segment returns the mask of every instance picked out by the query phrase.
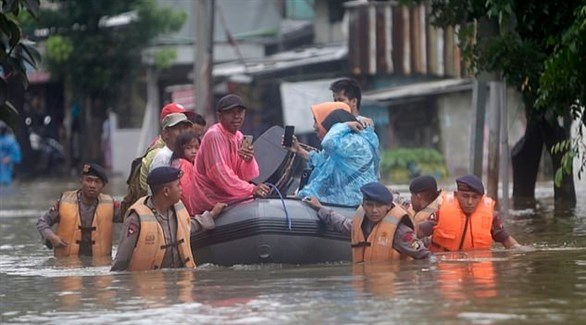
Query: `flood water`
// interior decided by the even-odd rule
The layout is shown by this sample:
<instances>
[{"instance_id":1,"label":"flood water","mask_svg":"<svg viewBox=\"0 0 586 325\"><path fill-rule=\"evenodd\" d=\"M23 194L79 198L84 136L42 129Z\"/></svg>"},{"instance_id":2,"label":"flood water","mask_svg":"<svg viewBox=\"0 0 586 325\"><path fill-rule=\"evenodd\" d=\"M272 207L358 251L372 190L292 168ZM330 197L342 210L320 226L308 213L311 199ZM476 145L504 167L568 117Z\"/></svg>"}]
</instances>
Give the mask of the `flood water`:
<instances>
[{"instance_id":1,"label":"flood water","mask_svg":"<svg viewBox=\"0 0 586 325\"><path fill-rule=\"evenodd\" d=\"M411 261L392 264L353 265L349 263L304 266L266 265L223 267L204 265L194 270L169 270L161 272L109 273L109 266L88 266L87 261L59 261L53 258L51 251L42 246L35 225L37 217L51 206L61 191L77 187L75 183L45 181L18 185L10 189L0 189L0 324L25 323L67 324L160 323L270 324L275 323L377 323L394 324L445 323L449 324L540 323L583 324L586 320L586 207L585 188L578 188L578 206L572 209L553 211L551 184L541 184L537 191L540 207L536 210L512 211L505 224L518 241L531 247L531 251L506 251L498 248L491 252L445 255L438 255L434 261ZM120 195L122 185L114 183L110 192Z\"/></svg>"}]
</instances>

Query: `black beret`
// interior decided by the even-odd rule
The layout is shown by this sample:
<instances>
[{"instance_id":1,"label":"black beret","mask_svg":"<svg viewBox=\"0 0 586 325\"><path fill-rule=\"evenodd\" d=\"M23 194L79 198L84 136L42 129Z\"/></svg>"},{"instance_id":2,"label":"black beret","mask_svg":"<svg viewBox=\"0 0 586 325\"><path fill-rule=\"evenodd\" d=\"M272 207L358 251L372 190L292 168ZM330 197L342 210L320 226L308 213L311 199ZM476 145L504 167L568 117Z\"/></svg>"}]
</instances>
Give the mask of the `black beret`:
<instances>
[{"instance_id":1,"label":"black beret","mask_svg":"<svg viewBox=\"0 0 586 325\"><path fill-rule=\"evenodd\" d=\"M426 175L422 176L420 176L413 179L410 184L409 189L411 193L432 192L437 192L437 183L434 177Z\"/></svg>"},{"instance_id":2,"label":"black beret","mask_svg":"<svg viewBox=\"0 0 586 325\"><path fill-rule=\"evenodd\" d=\"M363 199L366 200L374 201L386 204L391 204L393 201L393 194L389 191L387 187L380 183L376 182L374 182L363 185L360 189L363 195Z\"/></svg>"},{"instance_id":3,"label":"black beret","mask_svg":"<svg viewBox=\"0 0 586 325\"><path fill-rule=\"evenodd\" d=\"M151 186L154 185L159 185L164 184L180 179L183 174L183 172L179 169L172 167L162 166L164 167L158 167L154 169L148 174L147 179L147 184Z\"/></svg>"},{"instance_id":4,"label":"black beret","mask_svg":"<svg viewBox=\"0 0 586 325\"><path fill-rule=\"evenodd\" d=\"M107 183L108 179L107 174L104 168L99 165L92 163L87 163L83 165L82 171L82 175L88 175L95 176L101 179L103 183Z\"/></svg>"},{"instance_id":5,"label":"black beret","mask_svg":"<svg viewBox=\"0 0 586 325\"><path fill-rule=\"evenodd\" d=\"M460 191L470 191L481 194L484 194L484 187L482 182L477 176L471 175L466 175L456 179L457 189Z\"/></svg>"}]
</instances>

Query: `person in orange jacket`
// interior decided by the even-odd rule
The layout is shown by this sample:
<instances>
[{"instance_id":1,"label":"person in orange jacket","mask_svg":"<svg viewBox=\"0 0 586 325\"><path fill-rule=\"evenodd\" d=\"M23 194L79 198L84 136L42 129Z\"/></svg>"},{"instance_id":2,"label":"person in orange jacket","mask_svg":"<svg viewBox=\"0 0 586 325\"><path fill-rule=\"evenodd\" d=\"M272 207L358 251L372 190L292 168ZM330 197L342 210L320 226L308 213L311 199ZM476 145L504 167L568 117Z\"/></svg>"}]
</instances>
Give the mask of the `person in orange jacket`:
<instances>
[{"instance_id":1,"label":"person in orange jacket","mask_svg":"<svg viewBox=\"0 0 586 325\"><path fill-rule=\"evenodd\" d=\"M508 233L494 208L495 202L484 194L484 187L481 180L473 175L467 175L456 179L457 191L444 193L438 210L429 216L428 220L419 224L419 233L424 236L432 236L430 248L434 252L471 250L478 249L491 249L493 241L501 243L507 249L523 247Z\"/></svg>"},{"instance_id":2,"label":"person in orange jacket","mask_svg":"<svg viewBox=\"0 0 586 325\"><path fill-rule=\"evenodd\" d=\"M352 254L354 263L392 260L408 258L421 259L429 257L430 253L420 240L415 235L412 222L407 211L402 206L393 204L393 195L384 185L377 182L372 182L362 186L360 190L363 195L363 203L352 219L346 217L337 213L331 209L323 207L319 201L314 197L303 200L306 204L318 211L318 218L333 230L343 233L350 234L352 239Z\"/></svg>"}]
</instances>

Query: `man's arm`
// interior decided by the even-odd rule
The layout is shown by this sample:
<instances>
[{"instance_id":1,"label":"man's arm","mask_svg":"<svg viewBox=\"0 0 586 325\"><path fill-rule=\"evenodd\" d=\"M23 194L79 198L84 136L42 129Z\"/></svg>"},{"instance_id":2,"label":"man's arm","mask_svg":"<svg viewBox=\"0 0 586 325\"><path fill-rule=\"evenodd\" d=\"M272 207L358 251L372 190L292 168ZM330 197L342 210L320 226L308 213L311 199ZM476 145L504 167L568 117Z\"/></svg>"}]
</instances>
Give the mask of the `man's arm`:
<instances>
[{"instance_id":1,"label":"man's arm","mask_svg":"<svg viewBox=\"0 0 586 325\"><path fill-rule=\"evenodd\" d=\"M129 264L132 257L133 251L136 245L140 231L140 222L138 217L136 213L132 212L124 222L123 228L121 232L121 237L116 256L113 264L110 271L122 271L127 269Z\"/></svg>"},{"instance_id":2,"label":"man's arm","mask_svg":"<svg viewBox=\"0 0 586 325\"><path fill-rule=\"evenodd\" d=\"M431 254L422 241L418 239L414 232L414 230L410 227L401 222L398 227L395 233L393 244L393 248L400 253L411 257L415 259L423 259L429 257Z\"/></svg>"},{"instance_id":3,"label":"man's arm","mask_svg":"<svg viewBox=\"0 0 586 325\"><path fill-rule=\"evenodd\" d=\"M327 227L337 232L345 234L350 234L352 230L352 219L344 216L336 212L332 209L323 207L318 210L318 216L321 221L325 223Z\"/></svg>"},{"instance_id":4,"label":"man's arm","mask_svg":"<svg viewBox=\"0 0 586 325\"><path fill-rule=\"evenodd\" d=\"M52 231L52 226L59 222L59 201L40 217L36 223L36 227L40 234L42 238L43 243L49 248L58 247L64 247L68 244L64 241L56 234Z\"/></svg>"}]
</instances>

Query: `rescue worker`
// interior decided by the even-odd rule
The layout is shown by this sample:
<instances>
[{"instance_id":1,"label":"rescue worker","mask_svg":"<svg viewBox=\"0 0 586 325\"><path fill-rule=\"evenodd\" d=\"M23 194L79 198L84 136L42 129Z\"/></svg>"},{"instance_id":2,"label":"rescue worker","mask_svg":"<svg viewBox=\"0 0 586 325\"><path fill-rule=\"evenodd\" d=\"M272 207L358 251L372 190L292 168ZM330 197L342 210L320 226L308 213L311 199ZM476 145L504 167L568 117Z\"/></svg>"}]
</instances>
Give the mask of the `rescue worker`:
<instances>
[{"instance_id":1,"label":"rescue worker","mask_svg":"<svg viewBox=\"0 0 586 325\"><path fill-rule=\"evenodd\" d=\"M419 225L430 219L433 214L437 212L442 201L443 191L438 190L436 181L434 177L426 175L414 178L410 183L409 190L411 194L411 198L409 206L409 211L413 218L414 223L417 236L425 242L426 242L425 237L419 230Z\"/></svg>"},{"instance_id":2,"label":"rescue worker","mask_svg":"<svg viewBox=\"0 0 586 325\"><path fill-rule=\"evenodd\" d=\"M135 271L152 270L164 268L195 268L196 264L191 251L190 242L191 235L201 231L215 228L214 218L218 216L227 204L221 203L216 204L212 210L191 218L180 200L182 192L180 180L183 174L180 169L165 166L153 169L149 174L146 180L153 195L143 197L130 207L126 217L116 258L110 271L120 271L124 270Z\"/></svg>"},{"instance_id":3,"label":"rescue worker","mask_svg":"<svg viewBox=\"0 0 586 325\"><path fill-rule=\"evenodd\" d=\"M363 185L360 189L363 196L362 208L358 209L352 219L347 218L335 212L331 209L323 207L315 197L304 199L307 204L318 211L318 217L329 227L336 231L351 235L352 258L354 263L392 260L408 258L421 259L429 257L430 253L420 240L414 235L413 225L407 211L402 207L393 203L393 195L385 186L377 182L373 182Z\"/></svg>"},{"instance_id":4,"label":"rescue worker","mask_svg":"<svg viewBox=\"0 0 586 325\"><path fill-rule=\"evenodd\" d=\"M507 232L494 208L495 201L484 195L484 187L481 180L473 175L467 175L456 179L457 191L453 192L446 192L442 197L439 209L436 213L430 215L429 219L420 224L419 229L420 233L425 236L432 236L430 249L434 252L471 250L480 249L491 249L493 240L502 244L507 249L523 247Z\"/></svg>"},{"instance_id":5,"label":"rescue worker","mask_svg":"<svg viewBox=\"0 0 586 325\"><path fill-rule=\"evenodd\" d=\"M64 192L56 204L37 220L36 227L48 248L53 248L55 257L78 256L111 257L112 243L112 234L113 222L123 222L120 213L119 204L109 195L100 192L108 181L106 171L100 166L96 164L83 164L82 173L80 180L81 189ZM59 224L55 233L51 228L54 224Z\"/></svg>"}]
</instances>

